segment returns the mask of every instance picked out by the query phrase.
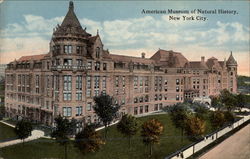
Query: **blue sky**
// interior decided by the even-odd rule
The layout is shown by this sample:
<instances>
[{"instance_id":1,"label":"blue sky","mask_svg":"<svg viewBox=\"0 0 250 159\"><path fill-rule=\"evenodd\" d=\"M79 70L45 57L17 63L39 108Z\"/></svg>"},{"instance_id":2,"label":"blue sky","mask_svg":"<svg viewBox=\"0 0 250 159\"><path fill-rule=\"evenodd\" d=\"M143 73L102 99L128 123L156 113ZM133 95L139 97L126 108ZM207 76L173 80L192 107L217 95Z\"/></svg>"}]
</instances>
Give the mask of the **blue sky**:
<instances>
[{"instance_id":1,"label":"blue sky","mask_svg":"<svg viewBox=\"0 0 250 159\"><path fill-rule=\"evenodd\" d=\"M239 69L241 74L249 75L249 5L249 1L193 1L189 2L185 1L122 1L118 2L114 1L74 1L75 12L83 27L87 27L87 31L93 35L95 35L98 28L105 47L109 49L111 53L136 56L140 56L141 52L146 52L146 57L150 57L160 48L182 52L189 60L200 60L200 56L206 56L206 58L214 56L221 60L228 57L231 50L233 51L235 57L239 64ZM6 63L24 55L40 54L48 52L48 48L53 29L56 25L61 23L68 10L68 1L3 1L0 5L0 39L1 43L0 56L0 63ZM239 13L235 15L205 14L191 14L194 16L204 16L209 19L206 21L169 21L169 14L141 14L142 9L149 10L157 9L158 10L166 10L170 9L179 10L191 10L196 9L211 10L216 9L235 10ZM178 14L173 16L192 16Z\"/></svg>"}]
</instances>

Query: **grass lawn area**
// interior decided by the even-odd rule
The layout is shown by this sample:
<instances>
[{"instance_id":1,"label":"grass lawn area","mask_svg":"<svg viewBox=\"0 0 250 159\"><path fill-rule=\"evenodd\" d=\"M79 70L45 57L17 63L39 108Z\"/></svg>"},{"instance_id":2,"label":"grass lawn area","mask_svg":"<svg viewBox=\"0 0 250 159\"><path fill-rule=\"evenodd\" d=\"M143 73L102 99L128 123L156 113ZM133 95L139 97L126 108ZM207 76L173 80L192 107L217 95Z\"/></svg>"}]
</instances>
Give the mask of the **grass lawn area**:
<instances>
[{"instance_id":1,"label":"grass lawn area","mask_svg":"<svg viewBox=\"0 0 250 159\"><path fill-rule=\"evenodd\" d=\"M0 143L1 141L1 140L8 139L16 137L16 135L14 131L14 128L13 128L2 123L0 123Z\"/></svg>"},{"instance_id":2,"label":"grass lawn area","mask_svg":"<svg viewBox=\"0 0 250 159\"><path fill-rule=\"evenodd\" d=\"M137 159L148 158L149 151L149 147L144 145L140 136L140 132L133 138L132 143L132 147L129 151L128 146L128 140L121 135L116 129L116 125L109 127L108 134L108 139L105 145L101 149L100 151L83 155L71 144L68 149L68 159L79 159L81 158L88 159ZM4 148L0 150L0 156L6 159L19 159L21 158L30 159L37 158L35 159L46 158L64 158L64 147L60 146L52 140L46 139L39 139L34 141L22 144L12 146ZM154 146L153 157L152 155L151 159L158 159L163 158L179 149L184 146L192 143L192 141L185 137L184 137L182 145L180 136L181 130L175 128L170 119L169 115L165 114L156 115L139 118L138 119L143 122L149 119L154 118L158 119L164 126L164 132L161 137L160 144ZM208 128L207 133L210 133L212 130L210 125L208 122ZM102 130L101 133L105 133Z\"/></svg>"}]
</instances>

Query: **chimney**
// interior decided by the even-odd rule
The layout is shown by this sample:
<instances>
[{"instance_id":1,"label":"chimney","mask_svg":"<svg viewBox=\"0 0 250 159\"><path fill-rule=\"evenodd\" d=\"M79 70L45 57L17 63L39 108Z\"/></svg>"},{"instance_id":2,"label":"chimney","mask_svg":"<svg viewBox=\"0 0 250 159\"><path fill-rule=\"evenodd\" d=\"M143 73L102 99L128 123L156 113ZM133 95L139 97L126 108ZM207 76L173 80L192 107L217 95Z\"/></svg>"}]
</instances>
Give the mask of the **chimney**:
<instances>
[{"instance_id":1,"label":"chimney","mask_svg":"<svg viewBox=\"0 0 250 159\"><path fill-rule=\"evenodd\" d=\"M141 58L145 58L145 53L143 51L141 54Z\"/></svg>"},{"instance_id":2,"label":"chimney","mask_svg":"<svg viewBox=\"0 0 250 159\"><path fill-rule=\"evenodd\" d=\"M201 62L205 63L203 62L205 62L205 57L203 56L201 56Z\"/></svg>"}]
</instances>

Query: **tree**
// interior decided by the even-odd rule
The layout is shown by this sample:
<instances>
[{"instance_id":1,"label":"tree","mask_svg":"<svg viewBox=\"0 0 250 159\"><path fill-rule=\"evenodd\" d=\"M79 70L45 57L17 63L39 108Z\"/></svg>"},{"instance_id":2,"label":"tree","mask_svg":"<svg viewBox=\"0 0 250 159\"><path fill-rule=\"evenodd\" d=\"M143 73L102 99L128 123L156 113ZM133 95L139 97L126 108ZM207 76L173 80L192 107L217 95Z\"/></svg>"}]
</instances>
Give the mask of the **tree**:
<instances>
[{"instance_id":1,"label":"tree","mask_svg":"<svg viewBox=\"0 0 250 159\"><path fill-rule=\"evenodd\" d=\"M189 136L194 136L192 137L196 138L203 135L204 134L206 129L205 125L205 121L200 118L196 116L189 116L187 120L186 121L186 132L188 135Z\"/></svg>"},{"instance_id":2,"label":"tree","mask_svg":"<svg viewBox=\"0 0 250 159\"><path fill-rule=\"evenodd\" d=\"M128 137L129 141L129 149L131 146L131 140L132 136L134 136L137 132L139 128L139 124L137 120L134 116L129 115L125 114L127 115L122 116L122 118L120 122L118 123L117 127L118 131L122 133L123 135Z\"/></svg>"},{"instance_id":3,"label":"tree","mask_svg":"<svg viewBox=\"0 0 250 159\"><path fill-rule=\"evenodd\" d=\"M87 125L81 132L76 135L75 140L75 147L76 147L84 154L88 152L94 152L98 151L101 147L101 145L105 144L105 143L102 139L99 133L100 132L95 131L95 126L93 125Z\"/></svg>"},{"instance_id":4,"label":"tree","mask_svg":"<svg viewBox=\"0 0 250 159\"><path fill-rule=\"evenodd\" d=\"M236 117L235 116L232 112L228 111L224 112L224 117L226 122L233 123L234 122Z\"/></svg>"},{"instance_id":5,"label":"tree","mask_svg":"<svg viewBox=\"0 0 250 159\"><path fill-rule=\"evenodd\" d=\"M236 105L236 101L237 103L235 96L226 89L225 89L221 91L220 97L221 101L227 109L229 111L231 111Z\"/></svg>"},{"instance_id":6,"label":"tree","mask_svg":"<svg viewBox=\"0 0 250 159\"><path fill-rule=\"evenodd\" d=\"M95 104L93 108L94 108L95 112L99 117L103 123L105 127L105 140L107 136L107 126L113 121L116 116L116 114L118 111L120 107L119 105L115 105L112 97L108 95L100 94L102 95L94 97Z\"/></svg>"},{"instance_id":7,"label":"tree","mask_svg":"<svg viewBox=\"0 0 250 159\"><path fill-rule=\"evenodd\" d=\"M65 155L65 159L67 159L67 147L70 140L69 138L72 134L72 127L75 127L73 122L71 122L67 119L60 116L56 117L58 118L55 118L56 127L54 131L52 131L51 136L51 137L56 138L56 141L60 144L64 146Z\"/></svg>"},{"instance_id":8,"label":"tree","mask_svg":"<svg viewBox=\"0 0 250 159\"><path fill-rule=\"evenodd\" d=\"M241 108L242 109L245 105L246 107L247 102L245 96L241 93L236 96L237 103L237 107Z\"/></svg>"},{"instance_id":9,"label":"tree","mask_svg":"<svg viewBox=\"0 0 250 159\"><path fill-rule=\"evenodd\" d=\"M210 96L211 100L211 106L218 109L219 111L223 106L223 105L221 101L220 96Z\"/></svg>"},{"instance_id":10,"label":"tree","mask_svg":"<svg viewBox=\"0 0 250 159\"><path fill-rule=\"evenodd\" d=\"M208 109L207 106L205 104L199 103L194 103L190 106L194 109L195 113L195 117L196 116L201 119L204 120L206 119L209 111L209 107Z\"/></svg>"},{"instance_id":11,"label":"tree","mask_svg":"<svg viewBox=\"0 0 250 159\"><path fill-rule=\"evenodd\" d=\"M150 147L150 156L152 155L153 151L153 145L157 143L159 143L160 139L159 137L163 132L164 126L163 128L162 122L161 124L158 120L154 119L150 119L152 120L149 120L143 123L141 133L141 135L143 139L144 144L149 145Z\"/></svg>"},{"instance_id":12,"label":"tree","mask_svg":"<svg viewBox=\"0 0 250 159\"><path fill-rule=\"evenodd\" d=\"M33 129L31 122L30 122L26 120L22 120L18 122L17 123L15 127L15 132L17 135L19 139L23 140L23 144L24 143L24 139L29 137L30 135L31 137L31 133Z\"/></svg>"},{"instance_id":13,"label":"tree","mask_svg":"<svg viewBox=\"0 0 250 159\"><path fill-rule=\"evenodd\" d=\"M183 142L183 137L186 124L185 122L188 117L191 113L190 109L189 108L190 105L187 103L178 103L172 107L171 108L169 112L170 114L171 119L175 125L176 127L181 129L181 142Z\"/></svg>"},{"instance_id":14,"label":"tree","mask_svg":"<svg viewBox=\"0 0 250 159\"><path fill-rule=\"evenodd\" d=\"M219 111L214 111L216 112L212 112L210 119L212 126L217 129L217 128L222 127L225 122L225 117L223 112Z\"/></svg>"}]
</instances>

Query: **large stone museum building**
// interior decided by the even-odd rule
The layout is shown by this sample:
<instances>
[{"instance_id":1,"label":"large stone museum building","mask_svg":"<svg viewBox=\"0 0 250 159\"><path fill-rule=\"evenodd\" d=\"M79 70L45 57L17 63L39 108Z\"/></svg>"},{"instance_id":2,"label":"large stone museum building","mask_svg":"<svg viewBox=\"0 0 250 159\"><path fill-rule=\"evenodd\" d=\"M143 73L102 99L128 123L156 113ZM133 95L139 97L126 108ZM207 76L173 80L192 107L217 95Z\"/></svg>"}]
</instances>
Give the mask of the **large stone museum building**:
<instances>
[{"instance_id":1,"label":"large stone museum building","mask_svg":"<svg viewBox=\"0 0 250 159\"><path fill-rule=\"evenodd\" d=\"M24 56L9 63L5 71L6 82L5 101L6 112L8 117L16 117L20 116L51 125L56 116L61 115L70 118L74 118L83 123L93 123L98 122L98 118L93 109L93 97L103 93L114 97L115 103L121 105L120 114L128 113L134 115L139 115L161 110L164 106L169 106L193 97L206 97L212 95L217 95L223 89L227 89L236 94L237 86L237 63L231 53L228 60L220 61L214 57L205 60L202 56L200 61L188 61L181 53L159 49L152 57L146 58L143 52L140 57L124 56L112 54L107 50L104 50L101 38L98 34L93 36L85 31L80 24L74 12L73 2L70 2L68 12L62 23L55 28L51 39L49 52L45 54L30 56Z\"/></svg>"}]
</instances>

